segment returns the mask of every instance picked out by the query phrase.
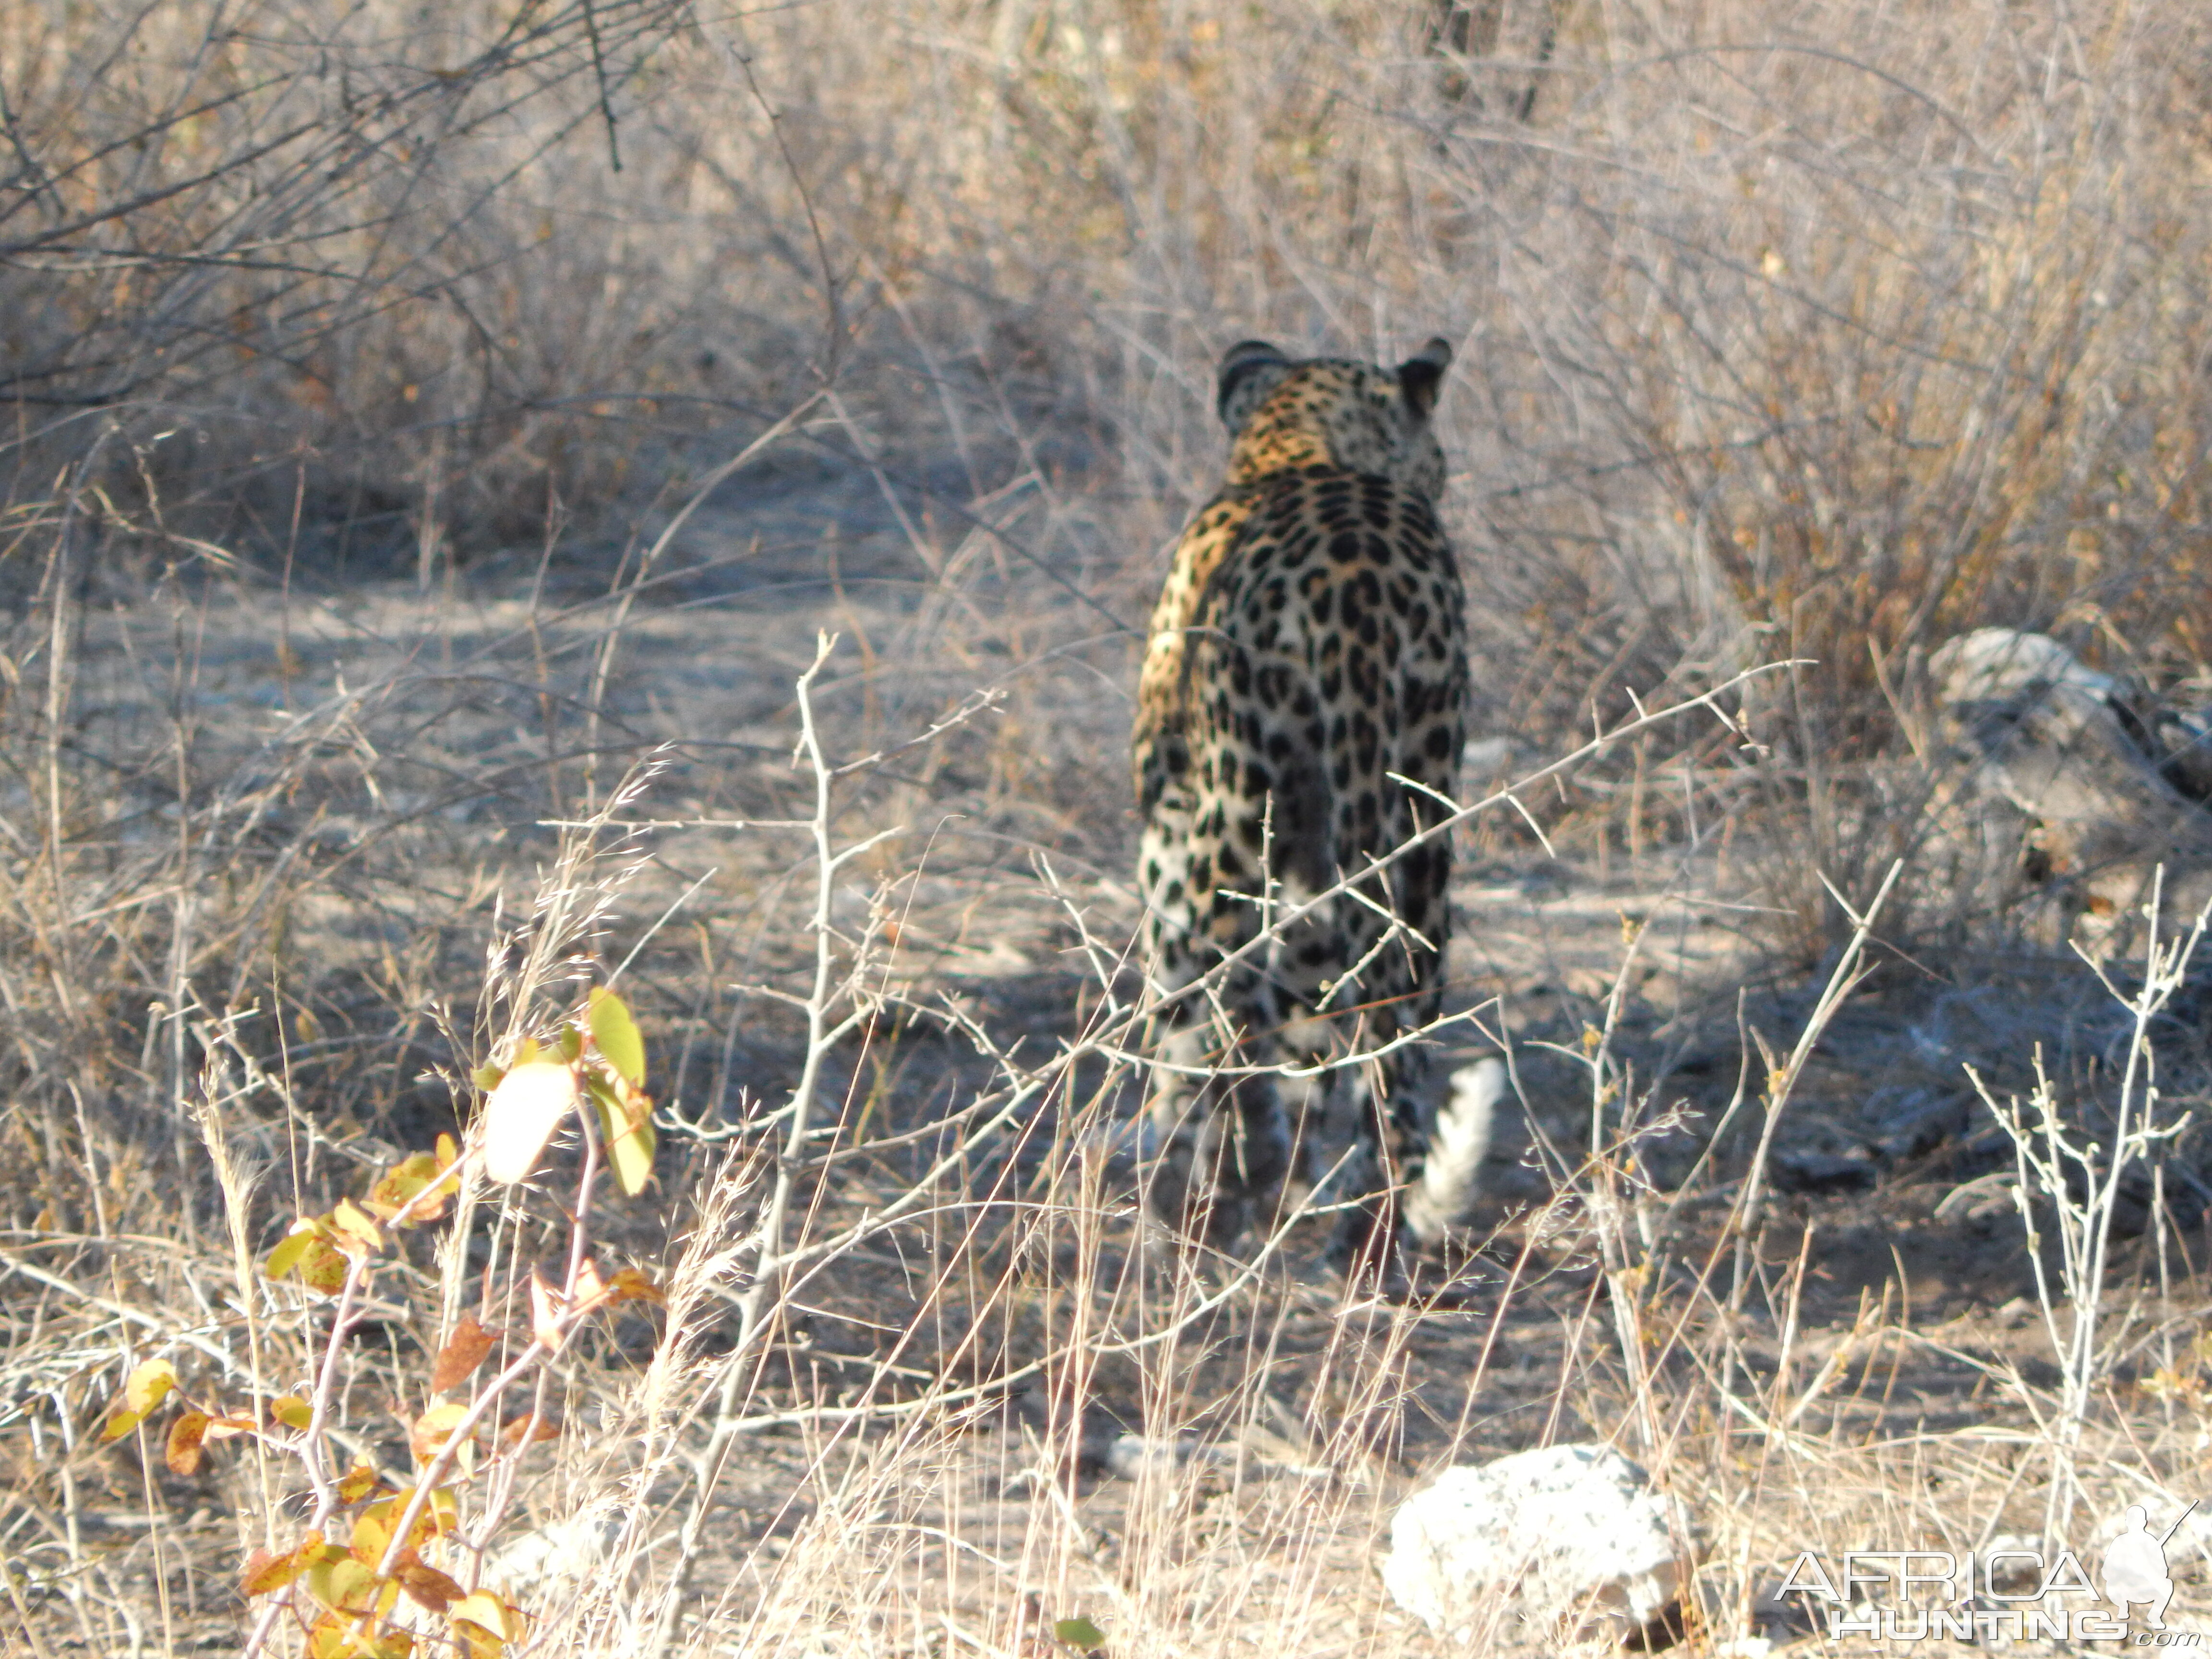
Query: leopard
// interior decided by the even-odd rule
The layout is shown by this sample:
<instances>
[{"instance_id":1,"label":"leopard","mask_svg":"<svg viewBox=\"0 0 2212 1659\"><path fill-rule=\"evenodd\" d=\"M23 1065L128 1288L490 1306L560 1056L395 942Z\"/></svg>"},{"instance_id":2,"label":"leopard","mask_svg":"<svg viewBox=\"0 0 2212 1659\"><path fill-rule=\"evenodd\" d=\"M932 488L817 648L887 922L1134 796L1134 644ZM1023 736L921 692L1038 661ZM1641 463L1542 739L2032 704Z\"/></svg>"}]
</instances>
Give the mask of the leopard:
<instances>
[{"instance_id":1,"label":"leopard","mask_svg":"<svg viewBox=\"0 0 2212 1659\"><path fill-rule=\"evenodd\" d=\"M1149 1212L1171 1235L1214 1251L1230 1251L1256 1222L1273 1225L1295 1185L1339 1218L1325 1255L1340 1269L1385 1269L1406 1246L1431 1243L1465 1212L1498 1089L1496 1066L1455 1077L1446 1109L1432 1109L1427 1079L1451 930L1449 817L1470 695L1466 591L1439 513L1447 465L1431 422L1453 349L1437 337L1395 368L1329 357L1296 359L1261 339L1234 344L1219 362L1215 405L1231 441L1225 482L1182 531L1148 626L1131 749L1139 820L1140 950L1148 993Z\"/></svg>"}]
</instances>

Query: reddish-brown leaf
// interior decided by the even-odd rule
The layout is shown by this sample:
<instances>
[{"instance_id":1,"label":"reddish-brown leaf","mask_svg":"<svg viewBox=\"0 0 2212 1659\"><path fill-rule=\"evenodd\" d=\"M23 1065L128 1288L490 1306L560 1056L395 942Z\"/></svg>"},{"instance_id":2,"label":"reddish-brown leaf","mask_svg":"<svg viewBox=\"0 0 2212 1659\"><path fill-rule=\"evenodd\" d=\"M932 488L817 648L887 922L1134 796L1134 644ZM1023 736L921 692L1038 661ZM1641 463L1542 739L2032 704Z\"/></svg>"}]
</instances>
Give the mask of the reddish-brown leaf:
<instances>
[{"instance_id":1,"label":"reddish-brown leaf","mask_svg":"<svg viewBox=\"0 0 2212 1659\"><path fill-rule=\"evenodd\" d=\"M465 1313L437 1356L431 1381L433 1393L444 1393L466 1380L495 1345L495 1336L485 1331L473 1315Z\"/></svg>"},{"instance_id":2,"label":"reddish-brown leaf","mask_svg":"<svg viewBox=\"0 0 2212 1659\"><path fill-rule=\"evenodd\" d=\"M558 1438L560 1425L537 1413L525 1413L509 1420L501 1430L501 1440L511 1446Z\"/></svg>"},{"instance_id":3,"label":"reddish-brown leaf","mask_svg":"<svg viewBox=\"0 0 2212 1659\"><path fill-rule=\"evenodd\" d=\"M172 1472L180 1476L189 1476L196 1473L201 1460L203 1446L211 1420L207 1413L191 1409L179 1414L172 1424L166 1447L166 1461Z\"/></svg>"},{"instance_id":4,"label":"reddish-brown leaf","mask_svg":"<svg viewBox=\"0 0 2212 1659\"><path fill-rule=\"evenodd\" d=\"M291 1553L278 1555L257 1548L251 1553L240 1575L240 1592L248 1599L267 1594L290 1583L301 1569L295 1556Z\"/></svg>"},{"instance_id":5,"label":"reddish-brown leaf","mask_svg":"<svg viewBox=\"0 0 2212 1659\"><path fill-rule=\"evenodd\" d=\"M466 1594L462 1586L447 1574L418 1562L399 1567L397 1575L406 1595L432 1613L441 1613Z\"/></svg>"},{"instance_id":6,"label":"reddish-brown leaf","mask_svg":"<svg viewBox=\"0 0 2212 1659\"><path fill-rule=\"evenodd\" d=\"M625 1268L617 1272L606 1286L611 1301L640 1299L665 1306L666 1298L662 1291L642 1271L634 1268Z\"/></svg>"}]
</instances>

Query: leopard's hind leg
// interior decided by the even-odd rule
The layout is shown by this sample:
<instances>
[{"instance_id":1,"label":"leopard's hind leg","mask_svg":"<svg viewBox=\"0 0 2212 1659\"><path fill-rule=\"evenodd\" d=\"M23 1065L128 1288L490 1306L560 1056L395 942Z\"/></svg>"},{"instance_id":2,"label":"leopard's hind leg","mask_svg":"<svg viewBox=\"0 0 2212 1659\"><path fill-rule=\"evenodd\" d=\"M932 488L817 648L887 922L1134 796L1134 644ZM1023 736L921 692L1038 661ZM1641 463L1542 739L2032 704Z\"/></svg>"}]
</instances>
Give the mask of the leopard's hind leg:
<instances>
[{"instance_id":1,"label":"leopard's hind leg","mask_svg":"<svg viewBox=\"0 0 2212 1659\"><path fill-rule=\"evenodd\" d=\"M1214 1249L1231 1249L1254 1224L1272 1218L1291 1162L1291 1133L1273 1076L1240 1073L1247 1067L1266 1063L1271 1046L1238 1015L1253 1012L1249 1000L1205 1000L1202 989L1188 993L1182 1002L1199 1004L1194 1018L1179 1004L1167 1012L1156 1045L1150 1107L1158 1146L1147 1189L1148 1206L1158 1219Z\"/></svg>"}]
</instances>

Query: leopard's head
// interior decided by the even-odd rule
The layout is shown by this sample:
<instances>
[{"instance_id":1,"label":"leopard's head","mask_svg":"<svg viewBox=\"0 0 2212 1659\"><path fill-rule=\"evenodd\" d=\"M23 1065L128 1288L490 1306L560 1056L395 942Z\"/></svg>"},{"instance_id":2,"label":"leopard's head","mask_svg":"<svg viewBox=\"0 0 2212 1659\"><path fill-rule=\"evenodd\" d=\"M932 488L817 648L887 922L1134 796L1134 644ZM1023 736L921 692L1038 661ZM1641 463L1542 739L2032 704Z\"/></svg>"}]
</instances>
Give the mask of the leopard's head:
<instances>
[{"instance_id":1,"label":"leopard's head","mask_svg":"<svg viewBox=\"0 0 2212 1659\"><path fill-rule=\"evenodd\" d=\"M1225 353L1218 376L1218 408L1233 438L1228 482L1247 485L1278 471L1318 465L1387 477L1433 501L1443 490L1446 466L1430 422L1452 353L1449 342L1433 337L1416 355L1395 368L1339 359L1292 360L1265 341L1243 341Z\"/></svg>"}]
</instances>

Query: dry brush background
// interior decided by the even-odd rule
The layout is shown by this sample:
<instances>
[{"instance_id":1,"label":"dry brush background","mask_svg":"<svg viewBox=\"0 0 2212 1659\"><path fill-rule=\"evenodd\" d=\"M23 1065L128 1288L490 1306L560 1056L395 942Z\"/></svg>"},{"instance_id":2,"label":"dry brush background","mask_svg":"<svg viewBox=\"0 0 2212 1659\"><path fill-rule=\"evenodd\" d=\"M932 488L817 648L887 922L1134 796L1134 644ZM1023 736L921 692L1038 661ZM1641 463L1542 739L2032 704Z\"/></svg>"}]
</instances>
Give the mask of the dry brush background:
<instances>
[{"instance_id":1,"label":"dry brush background","mask_svg":"<svg viewBox=\"0 0 2212 1659\"><path fill-rule=\"evenodd\" d=\"M793 5L23 0L0 27L0 1407L8 1640L39 1654L232 1651L250 1624L236 1569L301 1521L283 1468L220 1448L191 1479L96 1428L133 1364L155 1354L241 1398L289 1389L323 1351L326 1306L255 1279L247 1258L476 1109L467 1075L611 980L644 1024L665 1124L657 1187L600 1206L603 1246L668 1282L672 1309L604 1321L555 1367L560 1437L520 1454L497 1552L567 1518L613 1541L581 1582L507 1566L542 1652L1042 1654L1079 1613L1120 1653L1420 1653L1438 1642L1387 1605L1370 1559L1391 1503L1436 1465L1565 1438L1613 1438L1692 1501L1710 1530L1686 1641L1796 1638L1764 1591L1796 1550L2056 1534L2083 1548L2116 1504L2195 1496L2212 1395L2197 1370L2204 1188L2185 1133L2127 1194L2094 1352L2074 1365L2040 1314L2011 1183L2032 1183L1963 1067L2004 1100L2045 1070L2070 1121L2109 1124L2130 1056L2154 1055L2166 1122L2212 1092L2191 988L2142 1027L2056 938L2016 826L1961 854L1926 659L1968 627L2031 628L2181 705L2212 700L2205 504L2212 412L2212 27L2196 4L1529 0L1331 6L1218 0L810 0ZM1123 767L1138 634L1176 530L1218 473L1212 366L1237 337L1395 360L1431 332L1459 347L1439 416L1477 638L1468 799L1650 709L1792 661L1568 769L1468 829L1452 1000L1516 1047L1527 1121L1494 1159L1497 1235L1468 1293L1431 1308L1346 1303L1296 1241L1255 1271L1166 1285L1134 1270L1126 1147L1133 820ZM380 1273L373 1317L339 1344L346 1453L398 1469L462 1281L556 1248L557 1182ZM784 1159L800 1245L908 1201L760 1301L759 1219L796 1091L814 1113ZM1899 860L1859 988L1786 1068L1852 926ZM792 760L818 631L839 636L808 697L830 780Z\"/></svg>"}]
</instances>

